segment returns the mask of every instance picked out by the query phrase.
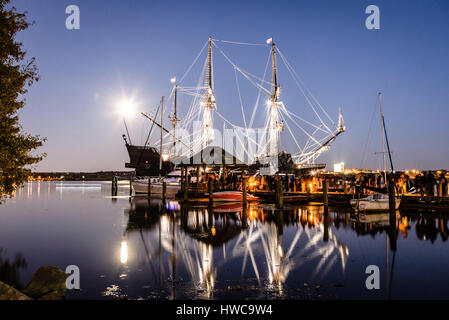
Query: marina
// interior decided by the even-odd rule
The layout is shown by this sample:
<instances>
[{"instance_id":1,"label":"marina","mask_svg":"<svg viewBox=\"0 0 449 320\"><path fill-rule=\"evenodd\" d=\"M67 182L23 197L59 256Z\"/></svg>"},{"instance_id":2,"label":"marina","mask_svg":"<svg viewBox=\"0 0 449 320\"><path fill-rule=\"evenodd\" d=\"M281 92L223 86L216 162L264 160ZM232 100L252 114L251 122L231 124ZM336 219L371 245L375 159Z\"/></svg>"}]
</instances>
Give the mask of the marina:
<instances>
[{"instance_id":1,"label":"marina","mask_svg":"<svg viewBox=\"0 0 449 320\"><path fill-rule=\"evenodd\" d=\"M342 309L346 300L386 300L449 300L449 145L447 140L449 52L447 37L449 4L443 1L381 1L376 4L328 1L171 1L80 1L71 5L49 0L45 7L36 0L0 0L0 241L0 300L19 300L41 306L40 300L58 300L63 305L75 300L103 300L109 312L127 306L157 314L208 318L261 316L268 319L294 315L306 309L320 315L323 302L304 305L304 301L324 301ZM374 306L359 306L364 312Z\"/></svg>"}]
</instances>

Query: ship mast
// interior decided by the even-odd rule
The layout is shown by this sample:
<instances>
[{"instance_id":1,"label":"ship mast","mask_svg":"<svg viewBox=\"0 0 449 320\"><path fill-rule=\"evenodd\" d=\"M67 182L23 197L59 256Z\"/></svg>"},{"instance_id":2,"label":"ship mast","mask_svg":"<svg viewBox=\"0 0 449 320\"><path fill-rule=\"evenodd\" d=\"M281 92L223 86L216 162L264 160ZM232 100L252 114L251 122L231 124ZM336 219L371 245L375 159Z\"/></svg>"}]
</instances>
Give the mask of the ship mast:
<instances>
[{"instance_id":1,"label":"ship mast","mask_svg":"<svg viewBox=\"0 0 449 320\"><path fill-rule=\"evenodd\" d=\"M207 66L206 86L206 87L211 90L213 89L212 72L213 74L212 65L212 39L213 38L209 37L208 42L208 47Z\"/></svg>"},{"instance_id":2,"label":"ship mast","mask_svg":"<svg viewBox=\"0 0 449 320\"><path fill-rule=\"evenodd\" d=\"M177 94L178 86L179 85L175 84L174 89L174 110L173 117L169 119L172 121L173 127L173 156L176 156L176 125L179 120L181 119L177 118Z\"/></svg>"},{"instance_id":3,"label":"ship mast","mask_svg":"<svg viewBox=\"0 0 449 320\"><path fill-rule=\"evenodd\" d=\"M163 144L163 130L162 125L161 127L160 138L160 150L159 173L159 177L161 177L162 171L162 164L163 158L162 160ZM164 108L164 96L162 96L161 102L161 126L162 124L163 124Z\"/></svg>"},{"instance_id":4,"label":"ship mast","mask_svg":"<svg viewBox=\"0 0 449 320\"><path fill-rule=\"evenodd\" d=\"M202 123L202 134L201 139L205 142L205 146L209 146L213 137L213 133L212 110L215 105L215 98L213 92L213 74L212 51L212 38L209 36L208 45L207 66L207 70L205 82L206 92L204 96L204 102L205 108Z\"/></svg>"},{"instance_id":5,"label":"ship mast","mask_svg":"<svg viewBox=\"0 0 449 320\"><path fill-rule=\"evenodd\" d=\"M268 156L278 155L279 152L280 136L281 123L279 123L278 106L279 97L280 93L280 87L278 84L277 74L276 51L276 46L273 41L271 45L272 57L272 67L271 88L271 92L269 102L270 111L269 109L268 130L268 135L267 148L266 152ZM272 39L269 40L272 41Z\"/></svg>"}]
</instances>

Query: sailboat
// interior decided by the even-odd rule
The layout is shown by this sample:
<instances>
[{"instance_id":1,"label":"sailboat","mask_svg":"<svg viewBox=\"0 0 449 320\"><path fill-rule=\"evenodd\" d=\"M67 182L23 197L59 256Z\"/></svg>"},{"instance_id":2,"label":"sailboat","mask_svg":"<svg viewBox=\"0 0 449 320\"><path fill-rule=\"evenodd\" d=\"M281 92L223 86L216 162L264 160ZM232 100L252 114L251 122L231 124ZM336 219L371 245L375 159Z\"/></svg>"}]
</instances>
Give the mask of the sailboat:
<instances>
[{"instance_id":1,"label":"sailboat","mask_svg":"<svg viewBox=\"0 0 449 320\"><path fill-rule=\"evenodd\" d=\"M363 211L389 211L389 196L385 194L380 193L376 193L361 199L351 199L350 202L351 206L356 210ZM395 199L395 210L399 209L401 199Z\"/></svg>"},{"instance_id":2,"label":"sailboat","mask_svg":"<svg viewBox=\"0 0 449 320\"><path fill-rule=\"evenodd\" d=\"M350 204L355 210L364 211L388 211L390 208L390 200L388 194L380 193L376 193L361 199L354 199L350 200ZM382 149L384 169L383 172L385 184L387 180L386 160L385 143L386 143L388 151L389 159L392 172L394 172L393 166L385 124L383 113L382 102L382 95L379 91L380 111L382 139ZM395 198L395 211L400 207L401 199Z\"/></svg>"}]
</instances>

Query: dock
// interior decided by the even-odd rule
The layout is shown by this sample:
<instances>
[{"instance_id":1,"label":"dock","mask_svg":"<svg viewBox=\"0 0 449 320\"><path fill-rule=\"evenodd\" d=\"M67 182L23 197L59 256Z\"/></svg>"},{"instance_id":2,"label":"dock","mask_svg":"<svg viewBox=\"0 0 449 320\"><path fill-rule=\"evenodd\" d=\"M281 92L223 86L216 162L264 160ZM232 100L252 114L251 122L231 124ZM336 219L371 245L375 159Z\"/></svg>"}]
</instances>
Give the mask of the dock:
<instances>
[{"instance_id":1,"label":"dock","mask_svg":"<svg viewBox=\"0 0 449 320\"><path fill-rule=\"evenodd\" d=\"M370 189L376 189L377 184L369 181L377 181L373 173L358 172L353 174L338 174L326 172L303 174L299 177L292 178L292 183L283 181L278 175L270 178L274 180L266 185L262 182L254 182L250 175L240 175L237 180L230 183L217 180L207 173L197 173L197 182L202 175L204 181L209 181L205 183L201 182L189 183L184 177L181 190L177 195L179 199L186 203L208 203L212 201L208 191L243 191L242 187L245 185L245 191L257 197L259 203L275 203L280 209L285 204L323 205L328 206L350 208L350 199L362 198L375 192ZM419 194L409 194L404 192L399 179L395 179L395 197L401 199L401 210L408 211L449 213L449 198L447 186L442 179L434 185L434 195L429 195L421 190Z\"/></svg>"}]
</instances>

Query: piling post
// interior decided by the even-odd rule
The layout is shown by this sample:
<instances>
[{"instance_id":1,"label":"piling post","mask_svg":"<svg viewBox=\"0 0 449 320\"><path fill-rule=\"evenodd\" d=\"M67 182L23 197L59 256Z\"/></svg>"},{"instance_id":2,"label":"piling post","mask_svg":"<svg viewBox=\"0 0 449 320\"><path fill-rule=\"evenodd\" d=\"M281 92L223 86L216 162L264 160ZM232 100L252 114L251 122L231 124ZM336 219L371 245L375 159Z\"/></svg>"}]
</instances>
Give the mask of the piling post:
<instances>
[{"instance_id":1,"label":"piling post","mask_svg":"<svg viewBox=\"0 0 449 320\"><path fill-rule=\"evenodd\" d=\"M151 177L148 177L148 198L152 197L151 196Z\"/></svg>"},{"instance_id":2,"label":"piling post","mask_svg":"<svg viewBox=\"0 0 449 320\"><path fill-rule=\"evenodd\" d=\"M225 188L226 171L226 166L224 166L222 175L220 179L220 190L224 190Z\"/></svg>"},{"instance_id":3,"label":"piling post","mask_svg":"<svg viewBox=\"0 0 449 320\"><path fill-rule=\"evenodd\" d=\"M181 167L181 178L180 182L181 186L181 192L183 192L184 184L184 169L185 168Z\"/></svg>"},{"instance_id":4,"label":"piling post","mask_svg":"<svg viewBox=\"0 0 449 320\"><path fill-rule=\"evenodd\" d=\"M209 202L209 206L212 206L213 204L213 185L212 180L210 177L208 180L208 192Z\"/></svg>"},{"instance_id":5,"label":"piling post","mask_svg":"<svg viewBox=\"0 0 449 320\"><path fill-rule=\"evenodd\" d=\"M243 206L246 207L247 205L247 180L248 179L244 178L242 180L242 191L243 195L242 198L243 202Z\"/></svg>"},{"instance_id":6,"label":"piling post","mask_svg":"<svg viewBox=\"0 0 449 320\"><path fill-rule=\"evenodd\" d=\"M166 197L166 181L163 181L162 184L162 198L165 203Z\"/></svg>"},{"instance_id":7,"label":"piling post","mask_svg":"<svg viewBox=\"0 0 449 320\"><path fill-rule=\"evenodd\" d=\"M283 208L284 201L283 194L284 189L283 188L284 186L281 180L279 180L279 208Z\"/></svg>"},{"instance_id":8,"label":"piling post","mask_svg":"<svg viewBox=\"0 0 449 320\"><path fill-rule=\"evenodd\" d=\"M278 205L279 201L279 189L278 176L276 174L275 178L275 181L274 188L276 204Z\"/></svg>"},{"instance_id":9,"label":"piling post","mask_svg":"<svg viewBox=\"0 0 449 320\"><path fill-rule=\"evenodd\" d=\"M394 179L391 175L389 178L388 189L389 201L389 205L390 213L394 212L396 211L395 204L395 184Z\"/></svg>"},{"instance_id":10,"label":"piling post","mask_svg":"<svg viewBox=\"0 0 449 320\"><path fill-rule=\"evenodd\" d=\"M132 179L130 179L129 182L129 195L132 196Z\"/></svg>"},{"instance_id":11,"label":"piling post","mask_svg":"<svg viewBox=\"0 0 449 320\"><path fill-rule=\"evenodd\" d=\"M343 188L344 190L344 194L347 194L348 192L348 186L347 181L345 176L344 175L344 180L343 184L344 182Z\"/></svg>"},{"instance_id":12,"label":"piling post","mask_svg":"<svg viewBox=\"0 0 449 320\"><path fill-rule=\"evenodd\" d=\"M196 171L197 176L196 185L196 190L198 194L199 191L199 187L200 173L199 168L201 167L197 166L197 173ZM204 180L203 182L205 182Z\"/></svg>"},{"instance_id":13,"label":"piling post","mask_svg":"<svg viewBox=\"0 0 449 320\"><path fill-rule=\"evenodd\" d=\"M324 206L327 207L328 207L328 182L326 178L324 178L323 183L323 190Z\"/></svg>"},{"instance_id":14,"label":"piling post","mask_svg":"<svg viewBox=\"0 0 449 320\"><path fill-rule=\"evenodd\" d=\"M188 199L188 172L187 168L186 168L184 184L183 196L183 200L185 203Z\"/></svg>"},{"instance_id":15,"label":"piling post","mask_svg":"<svg viewBox=\"0 0 449 320\"><path fill-rule=\"evenodd\" d=\"M117 194L117 177L114 175L112 178L112 196L116 196Z\"/></svg>"}]
</instances>

